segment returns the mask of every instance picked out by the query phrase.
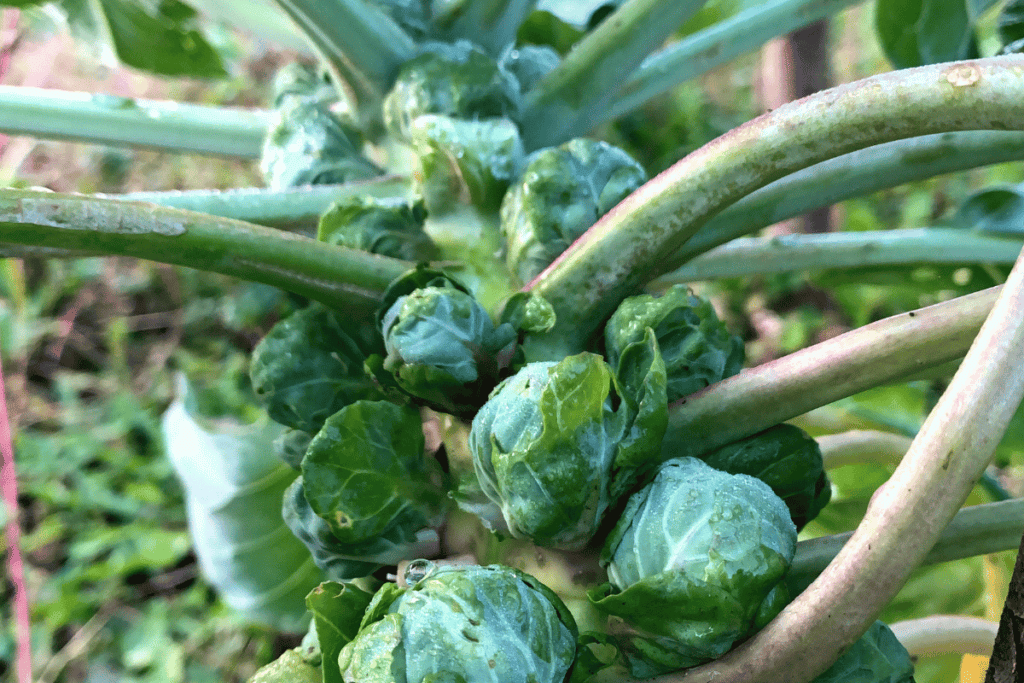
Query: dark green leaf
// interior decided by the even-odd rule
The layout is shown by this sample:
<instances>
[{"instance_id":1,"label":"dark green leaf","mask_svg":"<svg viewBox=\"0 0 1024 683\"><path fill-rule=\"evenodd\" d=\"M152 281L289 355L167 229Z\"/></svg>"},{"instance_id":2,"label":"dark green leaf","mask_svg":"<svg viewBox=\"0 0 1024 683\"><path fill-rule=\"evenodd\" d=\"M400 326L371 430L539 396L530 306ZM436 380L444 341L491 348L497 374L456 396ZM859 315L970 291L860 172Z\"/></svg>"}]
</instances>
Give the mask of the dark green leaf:
<instances>
[{"instance_id":1,"label":"dark green leaf","mask_svg":"<svg viewBox=\"0 0 1024 683\"><path fill-rule=\"evenodd\" d=\"M829 669L814 679L811 683L914 683L914 665L909 654L886 624L877 620L861 638L856 641Z\"/></svg>"},{"instance_id":2,"label":"dark green leaf","mask_svg":"<svg viewBox=\"0 0 1024 683\"><path fill-rule=\"evenodd\" d=\"M583 36L585 32L548 11L534 11L520 27L517 36L517 42L521 44L552 47L557 53L564 56Z\"/></svg>"},{"instance_id":3,"label":"dark green leaf","mask_svg":"<svg viewBox=\"0 0 1024 683\"><path fill-rule=\"evenodd\" d=\"M952 219L952 227L957 227L995 233L1018 235L1024 234L1024 192L1013 186L984 189L972 195L966 200Z\"/></svg>"},{"instance_id":4,"label":"dark green leaf","mask_svg":"<svg viewBox=\"0 0 1024 683\"><path fill-rule=\"evenodd\" d=\"M340 316L319 304L314 304L277 323L254 350L250 370L254 392L264 403L271 417L282 424L313 434L318 431L326 418L347 405L361 399L376 398L380 395L373 382L364 372L363 366L368 351L373 349L366 340L357 341L343 330ZM354 320L351 326L358 326L359 320Z\"/></svg>"},{"instance_id":5,"label":"dark green leaf","mask_svg":"<svg viewBox=\"0 0 1024 683\"><path fill-rule=\"evenodd\" d=\"M161 0L157 2L147 2L143 0L60 0L60 6L65 12L76 35L96 46L105 45L126 65L163 75L217 78L225 76L226 72L219 56L196 28L196 11L179 0Z\"/></svg>"},{"instance_id":6,"label":"dark green leaf","mask_svg":"<svg viewBox=\"0 0 1024 683\"><path fill-rule=\"evenodd\" d=\"M988 3L963 0L877 0L876 5L876 28L883 48L890 61L898 68L906 68L928 64L974 58L979 55L975 33L979 11Z\"/></svg>"},{"instance_id":7,"label":"dark green leaf","mask_svg":"<svg viewBox=\"0 0 1024 683\"><path fill-rule=\"evenodd\" d=\"M322 657L323 683L342 683L341 671L338 665L338 655L343 647L356 636L365 611L374 595L352 584L328 581L313 589L306 598L306 604L313 616Z\"/></svg>"},{"instance_id":8,"label":"dark green leaf","mask_svg":"<svg viewBox=\"0 0 1024 683\"><path fill-rule=\"evenodd\" d=\"M377 538L410 512L437 509L439 493L430 483L419 411L385 402L359 401L342 409L328 419L311 443L302 463L305 496L318 516L327 521L335 537L343 544L358 544ZM428 515L421 512L416 516L421 526L426 526Z\"/></svg>"},{"instance_id":9,"label":"dark green leaf","mask_svg":"<svg viewBox=\"0 0 1024 683\"><path fill-rule=\"evenodd\" d=\"M1024 0L1010 0L1000 14L997 25L999 37L1003 44L1005 52L1020 52L1024 45Z\"/></svg>"},{"instance_id":10,"label":"dark green leaf","mask_svg":"<svg viewBox=\"0 0 1024 683\"><path fill-rule=\"evenodd\" d=\"M392 257L416 262L433 260L436 256L436 247L423 230L426 213L423 204L419 202L412 204L400 199L380 199L368 196L354 196L336 202L323 214L319 222L317 238L321 241Z\"/></svg>"}]
</instances>

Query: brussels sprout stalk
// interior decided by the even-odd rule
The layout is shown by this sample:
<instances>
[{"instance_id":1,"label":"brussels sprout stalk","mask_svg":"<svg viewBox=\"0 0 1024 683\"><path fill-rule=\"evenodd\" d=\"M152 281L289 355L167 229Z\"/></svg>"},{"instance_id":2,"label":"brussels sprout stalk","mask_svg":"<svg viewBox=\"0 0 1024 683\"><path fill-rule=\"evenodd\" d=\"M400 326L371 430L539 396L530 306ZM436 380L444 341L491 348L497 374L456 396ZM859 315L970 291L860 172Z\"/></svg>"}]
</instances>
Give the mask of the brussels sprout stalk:
<instances>
[{"instance_id":1,"label":"brussels sprout stalk","mask_svg":"<svg viewBox=\"0 0 1024 683\"><path fill-rule=\"evenodd\" d=\"M982 474L1024 394L1024 366L1018 362L1024 343L1024 263L1018 260L990 314L952 381L926 420L905 458L887 483L875 493L862 523L828 568L765 629L711 667L703 667L666 679L690 683L701 681L758 683L785 679L804 683L828 668L840 652L858 639L925 557Z\"/></svg>"},{"instance_id":2,"label":"brussels sprout stalk","mask_svg":"<svg viewBox=\"0 0 1024 683\"><path fill-rule=\"evenodd\" d=\"M783 106L740 127L697 150L632 194L604 217L525 289L549 299L559 319L551 335L561 340L584 339L624 298L661 273L665 263L711 216L755 190L790 173L831 158L869 146L908 137L959 130L1024 129L1024 82L1018 77L1024 58L1017 55L901 70L842 85Z\"/></svg>"},{"instance_id":3,"label":"brussels sprout stalk","mask_svg":"<svg viewBox=\"0 0 1024 683\"><path fill-rule=\"evenodd\" d=\"M983 618L957 615L937 615L928 617L903 621L892 624L892 631L912 656L942 655L952 652L956 653L973 654L988 657L992 654L998 623Z\"/></svg>"}]
</instances>

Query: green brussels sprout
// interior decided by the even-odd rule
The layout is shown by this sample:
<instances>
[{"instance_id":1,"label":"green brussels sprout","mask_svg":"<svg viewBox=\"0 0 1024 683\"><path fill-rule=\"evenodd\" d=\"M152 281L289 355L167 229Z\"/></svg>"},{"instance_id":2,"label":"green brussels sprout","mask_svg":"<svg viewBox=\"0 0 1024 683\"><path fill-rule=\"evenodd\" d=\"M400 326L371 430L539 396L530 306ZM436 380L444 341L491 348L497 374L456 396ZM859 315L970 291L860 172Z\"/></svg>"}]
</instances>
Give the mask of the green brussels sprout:
<instances>
[{"instance_id":1,"label":"green brussels sprout","mask_svg":"<svg viewBox=\"0 0 1024 683\"><path fill-rule=\"evenodd\" d=\"M609 367L596 354L584 353L557 362L532 362L497 387L473 420L469 441L478 480L485 495L500 507L511 536L530 539L539 545L570 550L582 549L595 534L607 509L631 485L636 464L658 449L665 427L666 406L662 397L661 415L637 414L626 401L614 401L617 387ZM657 366L650 381L657 386ZM660 388L664 397L663 369Z\"/></svg>"},{"instance_id":2,"label":"green brussels sprout","mask_svg":"<svg viewBox=\"0 0 1024 683\"><path fill-rule=\"evenodd\" d=\"M756 477L770 486L789 508L791 516L799 531L827 505L831 496L831 485L824 470L822 456L816 441L800 429L789 424L781 424L755 435L726 445L712 452L698 457L713 468L732 474L744 474Z\"/></svg>"},{"instance_id":3,"label":"green brussels sprout","mask_svg":"<svg viewBox=\"0 0 1024 683\"><path fill-rule=\"evenodd\" d=\"M415 261L427 261L436 258L437 248L423 230L426 212L422 202L411 204L401 199L381 199L368 196L353 196L335 202L320 218L317 237L320 241L400 259Z\"/></svg>"},{"instance_id":4,"label":"green brussels sprout","mask_svg":"<svg viewBox=\"0 0 1024 683\"><path fill-rule=\"evenodd\" d=\"M829 669L814 679L813 683L914 683L914 666L909 654L886 624L877 620L861 638L854 643Z\"/></svg>"},{"instance_id":5,"label":"green brussels sprout","mask_svg":"<svg viewBox=\"0 0 1024 683\"><path fill-rule=\"evenodd\" d=\"M509 324L495 326L485 310L467 292L448 286L427 286L400 297L392 304L380 322L387 352L384 364L404 390L442 411L457 414L469 414L481 405L503 371L509 366L516 349L516 332Z\"/></svg>"},{"instance_id":6,"label":"green brussels sprout","mask_svg":"<svg viewBox=\"0 0 1024 683\"><path fill-rule=\"evenodd\" d=\"M498 62L500 68L509 72L517 79L522 94L529 92L539 81L556 67L561 60L559 53L551 47L544 45L524 45L518 46L510 45L503 53Z\"/></svg>"},{"instance_id":7,"label":"green brussels sprout","mask_svg":"<svg viewBox=\"0 0 1024 683\"><path fill-rule=\"evenodd\" d=\"M297 98L304 101L324 103L328 105L338 99L338 91L324 73L301 63L293 62L280 69L275 75L271 88L273 95L273 108L281 108L289 98Z\"/></svg>"},{"instance_id":8,"label":"green brussels sprout","mask_svg":"<svg viewBox=\"0 0 1024 683\"><path fill-rule=\"evenodd\" d=\"M300 647L284 652L278 659L262 667L249 679L249 683L321 683L322 679L320 667L309 664L304 660Z\"/></svg>"},{"instance_id":9,"label":"green brussels sprout","mask_svg":"<svg viewBox=\"0 0 1024 683\"><path fill-rule=\"evenodd\" d=\"M344 543L360 543L379 536L396 524L418 528L426 526L433 510L437 509L441 494L431 482L433 472L425 452L421 418L417 410L383 401L358 401L340 410L329 418L311 442L302 461L302 471L306 498L317 515L328 521L335 536Z\"/></svg>"},{"instance_id":10,"label":"green brussels sprout","mask_svg":"<svg viewBox=\"0 0 1024 683\"><path fill-rule=\"evenodd\" d=\"M422 195L431 214L441 214L450 211L458 202L486 209L497 209L509 185L518 174L524 153L517 125L505 118L465 120L444 115L424 114L412 120L408 132L412 146L418 158L419 168L414 175L418 193Z\"/></svg>"},{"instance_id":11,"label":"green brussels sprout","mask_svg":"<svg viewBox=\"0 0 1024 683\"><path fill-rule=\"evenodd\" d=\"M250 375L254 392L266 407L271 418L284 425L313 434L319 431L326 418L345 406L358 400L378 398L381 394L363 369L365 359L369 352L376 350L368 340L351 336L343 329L338 314L319 304L312 304L277 323L254 350L250 366Z\"/></svg>"},{"instance_id":12,"label":"green brussels sprout","mask_svg":"<svg viewBox=\"0 0 1024 683\"><path fill-rule=\"evenodd\" d=\"M608 361L613 367L617 367L621 355L629 345L643 340L646 328L651 328L654 332L665 363L668 380L668 399L670 403L739 372L744 363L744 346L739 338L728 333L708 301L692 295L685 286L675 285L660 297L645 295L629 297L622 302L605 326L605 343Z\"/></svg>"},{"instance_id":13,"label":"green brussels sprout","mask_svg":"<svg viewBox=\"0 0 1024 683\"><path fill-rule=\"evenodd\" d=\"M614 617L610 624L634 676L643 678L716 659L780 612L788 597L782 580L795 553L796 530L785 505L762 481L746 475L733 475L718 471L694 458L679 458L664 462L651 483L630 498L618 523L608 538L601 558L611 582L591 591L590 598L598 609Z\"/></svg>"},{"instance_id":14,"label":"green brussels sprout","mask_svg":"<svg viewBox=\"0 0 1024 683\"><path fill-rule=\"evenodd\" d=\"M411 562L405 578L410 587L403 589L388 583L375 596L366 611L358 635L342 649L338 660L345 683L418 683L422 681L477 683L562 683L574 660L578 634L576 624L568 609L554 593L528 574L503 566L437 566L425 561Z\"/></svg>"},{"instance_id":15,"label":"green brussels sprout","mask_svg":"<svg viewBox=\"0 0 1024 683\"><path fill-rule=\"evenodd\" d=\"M357 544L348 544L341 541L334 534L329 523L314 512L306 499L303 479L300 475L286 490L283 497L282 516L289 529L309 550L315 563L328 579L338 581L349 580L368 576L381 567L391 565L427 554L438 546L439 540L437 532L431 528L415 528L415 524L407 524L402 520L388 528L382 535Z\"/></svg>"},{"instance_id":16,"label":"green brussels sprout","mask_svg":"<svg viewBox=\"0 0 1024 683\"><path fill-rule=\"evenodd\" d=\"M261 169L270 188L277 189L310 184L328 184L370 179L382 175L382 170L361 155L362 139L355 127L345 123L333 114L326 103L287 96L275 115L264 142L261 160Z\"/></svg>"},{"instance_id":17,"label":"green brussels sprout","mask_svg":"<svg viewBox=\"0 0 1024 683\"><path fill-rule=\"evenodd\" d=\"M421 46L424 52L403 65L390 92L385 98L383 106L384 123L389 133L398 139L411 140L410 130L415 119L425 114L435 114L462 119L516 118L520 107L519 85L514 76L500 69L496 61L467 41L460 41L451 44L429 43Z\"/></svg>"},{"instance_id":18,"label":"green brussels sprout","mask_svg":"<svg viewBox=\"0 0 1024 683\"><path fill-rule=\"evenodd\" d=\"M553 261L602 216L646 181L645 170L624 151L607 143L586 139L574 139L558 147L542 149L527 157L525 169L506 195L500 208L501 229L506 241L506 261L511 271L523 282L529 282Z\"/></svg>"}]
</instances>

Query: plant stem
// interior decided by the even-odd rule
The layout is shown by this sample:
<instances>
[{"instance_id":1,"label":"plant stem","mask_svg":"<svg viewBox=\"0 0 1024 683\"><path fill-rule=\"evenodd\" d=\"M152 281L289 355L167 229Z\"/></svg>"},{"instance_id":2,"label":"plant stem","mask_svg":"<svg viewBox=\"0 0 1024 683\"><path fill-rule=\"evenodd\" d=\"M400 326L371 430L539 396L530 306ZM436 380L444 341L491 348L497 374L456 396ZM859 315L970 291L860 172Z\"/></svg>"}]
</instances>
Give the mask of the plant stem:
<instances>
[{"instance_id":1,"label":"plant stem","mask_svg":"<svg viewBox=\"0 0 1024 683\"><path fill-rule=\"evenodd\" d=\"M145 204L54 193L0 189L0 243L67 249L93 254L130 256L221 273L275 286L312 298L335 308L374 305L390 281L412 267L411 263L317 242L304 237L229 219Z\"/></svg>"},{"instance_id":2,"label":"plant stem","mask_svg":"<svg viewBox=\"0 0 1024 683\"><path fill-rule=\"evenodd\" d=\"M11 616L15 626L16 650L16 674L18 683L32 683L31 637L31 627L27 592L20 546L21 529L17 482L10 422L7 408L5 383L2 362L0 362L0 491L8 519L5 525L8 576L14 587L14 596Z\"/></svg>"},{"instance_id":3,"label":"plant stem","mask_svg":"<svg viewBox=\"0 0 1024 683\"><path fill-rule=\"evenodd\" d=\"M845 465L866 462L873 462L881 464L897 464L904 457L912 442L912 438L904 435L874 430L852 430L847 432L816 437L822 456L824 469L834 469Z\"/></svg>"},{"instance_id":4,"label":"plant stem","mask_svg":"<svg viewBox=\"0 0 1024 683\"><path fill-rule=\"evenodd\" d=\"M554 145L584 133L596 125L600 111L607 108L619 85L655 49L704 4L705 0L628 0L576 45L559 66L541 80L527 96L521 128L524 144L528 150Z\"/></svg>"},{"instance_id":5,"label":"plant stem","mask_svg":"<svg viewBox=\"0 0 1024 683\"><path fill-rule=\"evenodd\" d=\"M239 220L277 228L315 228L321 215L336 201L354 196L368 196L376 198L402 198L410 195L409 179L396 176L388 176L370 180L334 185L316 185L274 190L262 188L246 188L226 190L205 190L162 192L139 192L120 195L107 195L106 198L124 201L145 202Z\"/></svg>"},{"instance_id":6,"label":"plant stem","mask_svg":"<svg viewBox=\"0 0 1024 683\"><path fill-rule=\"evenodd\" d=\"M665 458L702 454L720 446L756 433L813 409L881 384L898 381L909 375L964 356L1000 291L1000 286L980 292L875 322L728 378L671 405L663 452Z\"/></svg>"},{"instance_id":7,"label":"plant stem","mask_svg":"<svg viewBox=\"0 0 1024 683\"><path fill-rule=\"evenodd\" d=\"M959 510L944 530L921 564L928 565L1003 551L1017 549L1024 527L1024 498L972 506ZM825 570L852 536L854 531L798 542L795 559L787 576L788 586L796 593L803 591L811 582Z\"/></svg>"},{"instance_id":8,"label":"plant stem","mask_svg":"<svg viewBox=\"0 0 1024 683\"><path fill-rule=\"evenodd\" d=\"M441 31L445 40L468 39L482 47L493 56L499 55L506 46L515 41L518 29L536 5L536 0L470 0L464 4L461 15L450 26Z\"/></svg>"},{"instance_id":9,"label":"plant stem","mask_svg":"<svg viewBox=\"0 0 1024 683\"><path fill-rule=\"evenodd\" d=\"M778 108L707 144L640 188L604 216L525 289L544 296L554 307L559 320L549 337L582 344L624 298L664 271L672 255L713 215L757 189L788 174L845 153L902 138L960 130L1024 128L1024 80L1019 77L1024 57L1011 56L921 67L892 72L833 88Z\"/></svg>"},{"instance_id":10,"label":"plant stem","mask_svg":"<svg viewBox=\"0 0 1024 683\"><path fill-rule=\"evenodd\" d=\"M862 0L770 0L740 12L703 30L689 36L652 55L643 62L629 78L610 107L601 112L597 123L615 119L679 85L743 54L758 49L766 42L836 13L848 6L858 3Z\"/></svg>"},{"instance_id":11,"label":"plant stem","mask_svg":"<svg viewBox=\"0 0 1024 683\"><path fill-rule=\"evenodd\" d=\"M930 228L859 232L786 235L768 238L739 238L699 256L685 265L651 283L655 289L678 283L794 271L937 263L963 264L984 263L1012 264L1021 251L1021 238L1003 237L957 229Z\"/></svg>"},{"instance_id":12,"label":"plant stem","mask_svg":"<svg viewBox=\"0 0 1024 683\"><path fill-rule=\"evenodd\" d=\"M412 38L385 13L362 0L275 0L278 6L290 16L320 52L322 56L356 92L361 105L369 104L365 99L380 96L388 88L399 66L415 54L415 44Z\"/></svg>"},{"instance_id":13,"label":"plant stem","mask_svg":"<svg viewBox=\"0 0 1024 683\"><path fill-rule=\"evenodd\" d=\"M129 98L115 96L0 85L0 131L11 134L63 139L102 144L148 147L164 150L253 159L259 158L270 117L268 112Z\"/></svg>"},{"instance_id":14,"label":"plant stem","mask_svg":"<svg viewBox=\"0 0 1024 683\"><path fill-rule=\"evenodd\" d=\"M991 655L998 623L983 618L959 615L936 615L922 618L902 621L891 625L891 629L901 643L912 657L956 653L982 655L987 657Z\"/></svg>"},{"instance_id":15,"label":"plant stem","mask_svg":"<svg viewBox=\"0 0 1024 683\"><path fill-rule=\"evenodd\" d=\"M806 683L828 668L843 650L859 638L904 584L911 571L923 561L983 473L1024 394L1024 365L1018 361L1024 349L1024 263L1019 259L956 374L930 414L892 477L874 493L864 518L853 535L821 575L758 634L719 661L664 680L757 683L784 680Z\"/></svg>"},{"instance_id":16,"label":"plant stem","mask_svg":"<svg viewBox=\"0 0 1024 683\"><path fill-rule=\"evenodd\" d=\"M776 181L744 198L710 219L667 263L667 268L674 268L707 251L732 239L816 209L881 190L947 173L1003 162L1024 159L1024 133L1004 131L967 131L924 136L878 145L820 163Z\"/></svg>"}]
</instances>

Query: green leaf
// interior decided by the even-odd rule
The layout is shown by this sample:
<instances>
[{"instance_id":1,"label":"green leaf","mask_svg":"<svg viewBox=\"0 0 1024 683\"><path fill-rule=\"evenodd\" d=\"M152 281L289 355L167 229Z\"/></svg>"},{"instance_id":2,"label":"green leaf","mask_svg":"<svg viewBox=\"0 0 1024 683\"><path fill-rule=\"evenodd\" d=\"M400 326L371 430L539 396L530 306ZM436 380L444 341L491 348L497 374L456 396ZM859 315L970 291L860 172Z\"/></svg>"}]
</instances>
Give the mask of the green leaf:
<instances>
[{"instance_id":1,"label":"green leaf","mask_svg":"<svg viewBox=\"0 0 1024 683\"><path fill-rule=\"evenodd\" d=\"M883 49L890 60L897 68L907 68L921 65L974 58L979 56L975 31L980 12L991 3L966 0L877 0L876 6L875 24Z\"/></svg>"},{"instance_id":2,"label":"green leaf","mask_svg":"<svg viewBox=\"0 0 1024 683\"><path fill-rule=\"evenodd\" d=\"M318 432L326 418L354 401L379 397L379 393L371 379L364 374L363 366L368 352L373 350L371 341L352 337L343 329L341 316L319 304L313 304L276 324L254 350L250 370L253 389L273 419L280 423L311 434ZM348 322L358 330L359 320Z\"/></svg>"},{"instance_id":3,"label":"green leaf","mask_svg":"<svg viewBox=\"0 0 1024 683\"><path fill-rule=\"evenodd\" d=\"M525 22L520 26L517 36L517 43L529 45L548 46L564 57L581 38L586 33L548 11L539 10L531 13Z\"/></svg>"},{"instance_id":4,"label":"green leaf","mask_svg":"<svg viewBox=\"0 0 1024 683\"><path fill-rule=\"evenodd\" d=\"M321 683L321 675L319 669L304 661L300 647L285 652L276 660L259 669L248 683Z\"/></svg>"},{"instance_id":5,"label":"green leaf","mask_svg":"<svg viewBox=\"0 0 1024 683\"><path fill-rule=\"evenodd\" d=\"M162 417L167 454L186 490L188 519L196 554L202 571L227 604L252 620L296 633L304 630L307 618L303 598L322 578L304 546L291 536L280 515L281 496L297 474L273 455L272 443L284 430L265 417L248 426L229 419L222 419L210 427L204 427L185 409L189 389L182 379L179 395Z\"/></svg>"},{"instance_id":6,"label":"green leaf","mask_svg":"<svg viewBox=\"0 0 1024 683\"><path fill-rule=\"evenodd\" d=\"M952 227L957 227L1001 234L1019 235L1024 234L1024 194L1019 187L1012 186L984 189L970 196L961 206L952 219Z\"/></svg>"},{"instance_id":7,"label":"green leaf","mask_svg":"<svg viewBox=\"0 0 1024 683\"><path fill-rule=\"evenodd\" d=\"M227 75L220 57L197 29L197 12L188 5L177 0L61 0L59 4L77 37L96 46L103 46L125 65L167 76L184 76L204 78L219 78Z\"/></svg>"},{"instance_id":8,"label":"green leaf","mask_svg":"<svg viewBox=\"0 0 1024 683\"><path fill-rule=\"evenodd\" d=\"M342 583L330 581L321 584L312 590L306 598L306 604L313 616L322 657L323 683L341 683L342 679L338 661L338 656L342 648L356 636L365 611L374 595L350 583Z\"/></svg>"},{"instance_id":9,"label":"green leaf","mask_svg":"<svg viewBox=\"0 0 1024 683\"><path fill-rule=\"evenodd\" d=\"M614 487L614 496L624 492L635 479L633 470L642 470L655 461L653 456L659 454L668 422L666 367L653 330L647 328L642 340L628 345L621 354L615 372L617 387L622 400L628 411L627 420L631 423L620 442L615 467L625 471L625 476L617 477Z\"/></svg>"},{"instance_id":10,"label":"green leaf","mask_svg":"<svg viewBox=\"0 0 1024 683\"><path fill-rule=\"evenodd\" d=\"M400 518L409 523L417 520L420 526L426 526L430 510L437 508L439 493L430 483L419 411L385 402L360 401L344 408L328 419L311 443L302 462L305 495L315 513L327 522L336 538L343 544L363 543L383 534ZM406 519L414 511L413 520Z\"/></svg>"},{"instance_id":11,"label":"green leaf","mask_svg":"<svg viewBox=\"0 0 1024 683\"><path fill-rule=\"evenodd\" d=\"M369 196L354 196L335 202L322 216L319 222L317 240L414 262L433 260L436 256L437 249L423 229L426 212L422 202L410 203L403 199L392 198L380 199Z\"/></svg>"},{"instance_id":12,"label":"green leaf","mask_svg":"<svg viewBox=\"0 0 1024 683\"><path fill-rule=\"evenodd\" d=\"M998 19L997 25L998 35L1004 46L1003 52L1020 52L1024 47L1024 0L1010 0L1003 9Z\"/></svg>"}]
</instances>

